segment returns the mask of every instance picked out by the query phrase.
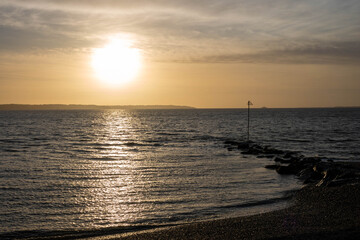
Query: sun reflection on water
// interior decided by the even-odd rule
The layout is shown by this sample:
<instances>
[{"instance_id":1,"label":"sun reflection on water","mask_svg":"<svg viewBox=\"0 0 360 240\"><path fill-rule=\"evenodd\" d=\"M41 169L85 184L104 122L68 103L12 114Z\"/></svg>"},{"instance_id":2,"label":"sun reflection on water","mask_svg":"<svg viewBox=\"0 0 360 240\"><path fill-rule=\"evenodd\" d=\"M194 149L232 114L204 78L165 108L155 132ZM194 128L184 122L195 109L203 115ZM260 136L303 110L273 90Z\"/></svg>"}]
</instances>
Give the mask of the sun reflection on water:
<instances>
[{"instance_id":1,"label":"sun reflection on water","mask_svg":"<svg viewBox=\"0 0 360 240\"><path fill-rule=\"evenodd\" d=\"M85 212L92 213L96 213L98 223L109 226L115 224L132 222L136 216L141 210L141 205L135 203L139 202L137 190L135 186L138 182L138 178L135 165L139 162L133 160L138 157L136 150L127 144L129 140L134 139L132 123L133 119L130 112L123 111L111 111L103 113L103 122L105 123L93 130L97 137L97 145L101 146L96 154L93 154L93 158L90 169L88 173L91 177L91 187L87 189L87 203Z\"/></svg>"}]
</instances>

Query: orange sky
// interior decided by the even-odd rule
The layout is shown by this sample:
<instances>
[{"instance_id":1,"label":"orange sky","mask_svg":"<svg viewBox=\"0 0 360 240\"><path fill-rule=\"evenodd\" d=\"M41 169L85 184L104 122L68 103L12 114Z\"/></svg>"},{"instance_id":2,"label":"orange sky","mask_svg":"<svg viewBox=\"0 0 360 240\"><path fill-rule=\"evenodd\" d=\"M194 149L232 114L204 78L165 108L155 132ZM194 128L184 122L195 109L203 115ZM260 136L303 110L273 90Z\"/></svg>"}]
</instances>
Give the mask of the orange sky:
<instances>
[{"instance_id":1,"label":"orange sky","mask_svg":"<svg viewBox=\"0 0 360 240\"><path fill-rule=\"evenodd\" d=\"M327 1L326 5L304 1L300 4L293 1L274 1L272 6L267 6L265 1L197 1L154 1L151 5L146 1L84 1L76 4L70 1L12 0L0 2L0 104L16 103L29 104L56 104L161 105L184 105L207 108L236 107L246 107L247 100L252 100L256 107L311 107L360 106L360 25L360 3L356 1ZM142 68L132 81L118 86L109 86L95 76L91 63L91 56L95 48L103 47L113 36L131 38L133 47L142 52ZM118 69L126 69L125 65Z\"/></svg>"}]
</instances>

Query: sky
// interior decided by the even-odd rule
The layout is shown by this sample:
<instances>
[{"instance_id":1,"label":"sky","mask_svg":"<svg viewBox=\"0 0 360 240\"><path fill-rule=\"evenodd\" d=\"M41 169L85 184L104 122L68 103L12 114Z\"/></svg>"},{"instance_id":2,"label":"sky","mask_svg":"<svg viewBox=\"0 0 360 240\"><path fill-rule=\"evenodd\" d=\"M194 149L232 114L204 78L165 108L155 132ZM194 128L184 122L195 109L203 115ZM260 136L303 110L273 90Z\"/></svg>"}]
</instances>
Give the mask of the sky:
<instances>
[{"instance_id":1,"label":"sky","mask_svg":"<svg viewBox=\"0 0 360 240\"><path fill-rule=\"evenodd\" d=\"M141 0L76 0L0 0L0 104L88 104L111 105L184 105L202 108L229 108L246 107L247 101L251 100L255 107L313 107L360 106L360 1L356 0L156 0L149 1ZM131 40L131 47L141 52L141 68L132 80L116 86L109 86L97 77L91 64L94 49L102 48L114 38ZM126 71L125 63L117 67Z\"/></svg>"}]
</instances>

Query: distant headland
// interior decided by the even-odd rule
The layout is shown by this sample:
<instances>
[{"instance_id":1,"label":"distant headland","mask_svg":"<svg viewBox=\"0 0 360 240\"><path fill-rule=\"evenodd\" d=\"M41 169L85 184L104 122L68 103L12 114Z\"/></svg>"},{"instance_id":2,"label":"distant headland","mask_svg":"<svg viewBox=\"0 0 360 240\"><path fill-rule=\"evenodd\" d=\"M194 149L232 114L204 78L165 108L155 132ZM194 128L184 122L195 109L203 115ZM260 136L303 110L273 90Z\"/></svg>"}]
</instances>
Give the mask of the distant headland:
<instances>
[{"instance_id":1,"label":"distant headland","mask_svg":"<svg viewBox=\"0 0 360 240\"><path fill-rule=\"evenodd\" d=\"M130 109L128 110L135 109L196 109L193 107L186 106L166 105L92 105L70 104L41 104L37 105L25 104L0 104L0 110L37 110L91 110L114 109Z\"/></svg>"}]
</instances>

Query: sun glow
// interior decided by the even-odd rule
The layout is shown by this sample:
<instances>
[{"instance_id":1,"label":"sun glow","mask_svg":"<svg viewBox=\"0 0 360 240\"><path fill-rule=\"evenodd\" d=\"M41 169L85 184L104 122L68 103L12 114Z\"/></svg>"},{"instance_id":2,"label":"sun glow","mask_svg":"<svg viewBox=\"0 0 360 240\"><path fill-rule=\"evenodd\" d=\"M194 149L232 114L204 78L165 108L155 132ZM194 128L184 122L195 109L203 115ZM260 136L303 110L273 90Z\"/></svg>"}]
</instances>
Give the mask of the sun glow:
<instances>
[{"instance_id":1,"label":"sun glow","mask_svg":"<svg viewBox=\"0 0 360 240\"><path fill-rule=\"evenodd\" d=\"M103 82L112 86L121 84L130 81L135 78L139 71L141 66L141 59L140 50L132 47L131 41L117 38L112 40L106 45L102 48L98 48L94 49L92 56L92 66L98 79L99 79Z\"/></svg>"}]
</instances>

